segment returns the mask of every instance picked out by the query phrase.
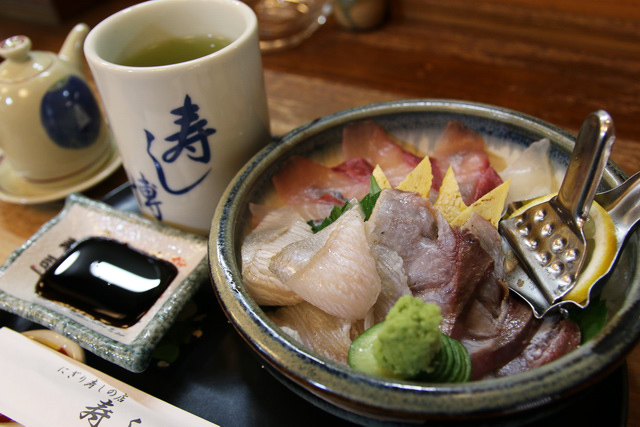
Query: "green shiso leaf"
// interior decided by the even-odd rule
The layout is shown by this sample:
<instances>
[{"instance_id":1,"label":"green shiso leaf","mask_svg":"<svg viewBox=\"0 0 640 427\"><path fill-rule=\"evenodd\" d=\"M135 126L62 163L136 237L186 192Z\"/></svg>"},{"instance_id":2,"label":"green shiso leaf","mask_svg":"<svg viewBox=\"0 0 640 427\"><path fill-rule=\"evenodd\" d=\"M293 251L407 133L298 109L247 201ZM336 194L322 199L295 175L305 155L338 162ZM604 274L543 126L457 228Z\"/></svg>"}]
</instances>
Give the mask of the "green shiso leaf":
<instances>
[{"instance_id":1,"label":"green shiso leaf","mask_svg":"<svg viewBox=\"0 0 640 427\"><path fill-rule=\"evenodd\" d=\"M375 206L377 200L381 191L381 190L377 182L373 176L370 177L370 191L359 203L365 215L365 221L368 220ZM317 233L334 222L345 212L351 207L351 202L347 202L342 206L334 206L329 215L322 221L319 224L313 221L308 221L313 233Z\"/></svg>"},{"instance_id":2,"label":"green shiso leaf","mask_svg":"<svg viewBox=\"0 0 640 427\"><path fill-rule=\"evenodd\" d=\"M334 206L331 211L329 215L321 223L317 224L313 221L308 221L308 223L312 229L313 233L316 233L327 227L329 225L334 222L350 207L350 203L346 202L343 206Z\"/></svg>"},{"instance_id":3,"label":"green shiso leaf","mask_svg":"<svg viewBox=\"0 0 640 427\"><path fill-rule=\"evenodd\" d=\"M365 216L365 221L367 221L370 217L381 192L381 189L373 176L371 176L370 181L370 192L359 202L362 208Z\"/></svg>"},{"instance_id":4,"label":"green shiso leaf","mask_svg":"<svg viewBox=\"0 0 640 427\"><path fill-rule=\"evenodd\" d=\"M608 309L604 300L592 300L589 305L583 309L579 310L572 310L570 314L570 318L577 323L581 330L582 344L590 340L602 330L608 318Z\"/></svg>"}]
</instances>

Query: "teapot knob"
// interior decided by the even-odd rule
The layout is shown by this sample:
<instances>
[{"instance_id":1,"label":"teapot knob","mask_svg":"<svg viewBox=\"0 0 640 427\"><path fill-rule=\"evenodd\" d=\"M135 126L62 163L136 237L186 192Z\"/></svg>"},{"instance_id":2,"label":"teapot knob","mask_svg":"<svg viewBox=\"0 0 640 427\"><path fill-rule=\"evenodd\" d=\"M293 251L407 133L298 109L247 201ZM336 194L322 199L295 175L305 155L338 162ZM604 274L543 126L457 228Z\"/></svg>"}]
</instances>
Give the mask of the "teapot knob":
<instances>
[{"instance_id":1,"label":"teapot knob","mask_svg":"<svg viewBox=\"0 0 640 427\"><path fill-rule=\"evenodd\" d=\"M13 36L4 40L0 46L0 55L6 59L11 59L17 61L24 61L29 59L29 53L31 49L31 40L27 36L20 35L16 36Z\"/></svg>"}]
</instances>

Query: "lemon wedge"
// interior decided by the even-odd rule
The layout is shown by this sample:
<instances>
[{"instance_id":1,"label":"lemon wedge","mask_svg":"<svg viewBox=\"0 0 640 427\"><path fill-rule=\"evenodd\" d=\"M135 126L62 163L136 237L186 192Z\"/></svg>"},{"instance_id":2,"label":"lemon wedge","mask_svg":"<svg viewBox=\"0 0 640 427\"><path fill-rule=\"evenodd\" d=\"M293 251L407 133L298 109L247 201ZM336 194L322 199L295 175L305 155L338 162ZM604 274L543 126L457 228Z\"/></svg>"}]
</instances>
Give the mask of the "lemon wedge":
<instances>
[{"instance_id":1,"label":"lemon wedge","mask_svg":"<svg viewBox=\"0 0 640 427\"><path fill-rule=\"evenodd\" d=\"M587 255L577 281L572 290L563 297L563 301L573 301L580 304L584 303L588 298L590 289L594 282L607 272L615 256L617 243L614 224L608 212L596 202L594 201L590 210L589 216L583 227L583 231L587 242ZM521 207L511 214L510 218L517 216L533 206L545 202L552 198L556 194L549 194L532 200Z\"/></svg>"}]
</instances>

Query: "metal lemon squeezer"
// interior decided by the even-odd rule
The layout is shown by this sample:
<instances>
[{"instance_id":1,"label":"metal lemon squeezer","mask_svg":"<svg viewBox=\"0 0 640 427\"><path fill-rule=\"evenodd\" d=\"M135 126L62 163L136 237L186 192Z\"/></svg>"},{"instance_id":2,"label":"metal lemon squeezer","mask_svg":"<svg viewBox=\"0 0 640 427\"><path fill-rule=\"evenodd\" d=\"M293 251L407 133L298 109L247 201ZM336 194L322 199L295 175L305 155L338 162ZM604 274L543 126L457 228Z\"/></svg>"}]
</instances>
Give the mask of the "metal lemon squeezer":
<instances>
[{"instance_id":1,"label":"metal lemon squeezer","mask_svg":"<svg viewBox=\"0 0 640 427\"><path fill-rule=\"evenodd\" d=\"M563 299L575 286L586 259L589 247L583 229L594 199L610 214L615 227L616 253L606 271L592 283L588 293L612 271L629 236L640 219L640 172L610 191L596 194L615 139L615 132L613 122L609 114L598 110L587 117L580 128L567 170L557 195L546 202L533 206L518 216L501 220L499 226L505 250L513 252L519 262L506 269L506 278L512 291L520 295L532 308L535 316L540 318L549 313L570 304L584 308L589 304L589 298L581 303Z\"/></svg>"}]
</instances>

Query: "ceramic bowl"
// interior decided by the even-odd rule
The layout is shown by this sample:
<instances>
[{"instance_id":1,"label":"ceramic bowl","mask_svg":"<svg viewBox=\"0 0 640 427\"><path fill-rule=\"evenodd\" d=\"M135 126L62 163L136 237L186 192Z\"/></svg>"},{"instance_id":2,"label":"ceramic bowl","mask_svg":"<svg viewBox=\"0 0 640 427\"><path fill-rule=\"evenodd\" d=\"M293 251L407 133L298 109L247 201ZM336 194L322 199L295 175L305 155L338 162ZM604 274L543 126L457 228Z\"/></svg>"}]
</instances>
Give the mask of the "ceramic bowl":
<instances>
[{"instance_id":1,"label":"ceramic bowl","mask_svg":"<svg viewBox=\"0 0 640 427\"><path fill-rule=\"evenodd\" d=\"M412 132L439 132L449 120L458 120L483 135L488 144L502 144L505 149L521 147L545 137L552 141L551 157L555 163L566 164L575 139L570 133L535 118L503 108L465 102L441 100L413 100L370 105L327 116L299 128L263 149L238 173L227 189L213 219L209 245L210 266L217 296L230 321L275 375L291 388L315 403L346 418L353 415L358 422L389 420L399 421L454 420L512 414L533 409L539 412L550 403L570 395L608 374L623 360L640 335L640 275L638 268L635 237L629 241L622 259L604 292L611 287L618 298L611 297L612 312L606 326L596 337L573 352L545 366L514 376L450 385L393 381L363 374L324 358L296 342L277 327L245 290L240 272L240 246L249 229L250 220L249 203L261 201L272 190L271 177L283 162L294 154L310 155L340 144L343 125L353 121L373 119L393 135L411 139ZM601 189L613 188L627 177L614 165L608 164Z\"/></svg>"}]
</instances>

